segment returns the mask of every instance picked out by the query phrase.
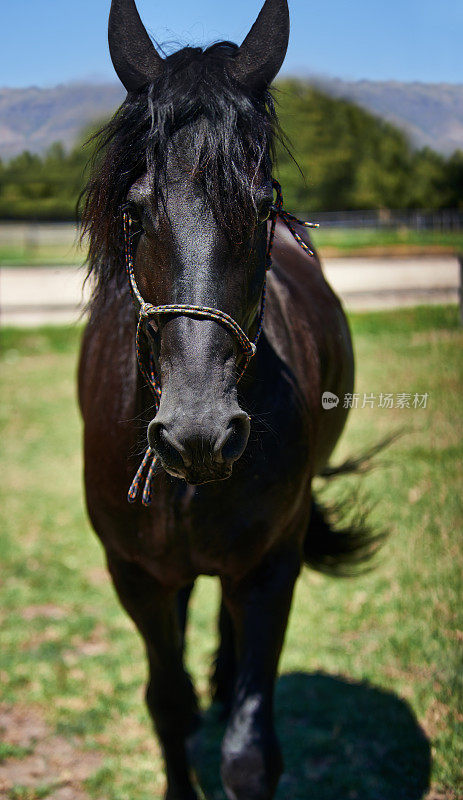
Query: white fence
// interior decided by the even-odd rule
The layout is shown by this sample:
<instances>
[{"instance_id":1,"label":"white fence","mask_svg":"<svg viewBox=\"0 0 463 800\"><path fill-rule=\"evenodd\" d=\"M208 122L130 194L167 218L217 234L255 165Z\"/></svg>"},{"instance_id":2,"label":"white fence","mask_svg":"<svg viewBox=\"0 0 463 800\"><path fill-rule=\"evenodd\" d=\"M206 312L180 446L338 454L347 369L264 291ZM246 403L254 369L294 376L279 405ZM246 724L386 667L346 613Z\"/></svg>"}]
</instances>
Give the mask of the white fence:
<instances>
[{"instance_id":1,"label":"white fence","mask_svg":"<svg viewBox=\"0 0 463 800\"><path fill-rule=\"evenodd\" d=\"M425 230L447 232L463 230L463 210L454 209L438 211L406 210L383 210L304 212L297 214L302 218L319 222L324 229L332 228L387 229L407 228L414 230ZM27 251L32 251L39 246L48 245L67 245L71 247L78 243L78 227L75 223L29 222L0 222L0 245L20 245Z\"/></svg>"},{"instance_id":2,"label":"white fence","mask_svg":"<svg viewBox=\"0 0 463 800\"><path fill-rule=\"evenodd\" d=\"M442 232L458 231L463 230L463 210L453 209L437 211L417 210L390 210L384 209L382 210L307 212L300 217L318 222L325 228L352 228L389 229L406 228L414 230L428 230Z\"/></svg>"}]
</instances>

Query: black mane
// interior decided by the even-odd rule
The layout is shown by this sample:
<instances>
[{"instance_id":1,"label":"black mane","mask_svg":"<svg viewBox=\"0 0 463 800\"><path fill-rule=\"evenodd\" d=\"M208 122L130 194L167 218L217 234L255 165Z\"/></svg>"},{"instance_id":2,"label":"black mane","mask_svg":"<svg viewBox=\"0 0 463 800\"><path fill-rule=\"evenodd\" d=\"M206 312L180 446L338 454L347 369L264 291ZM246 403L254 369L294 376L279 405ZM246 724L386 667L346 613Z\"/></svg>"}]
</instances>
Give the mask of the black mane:
<instances>
[{"instance_id":1,"label":"black mane","mask_svg":"<svg viewBox=\"0 0 463 800\"><path fill-rule=\"evenodd\" d=\"M162 77L139 92L129 94L112 119L96 134L97 146L92 166L92 174L83 196L82 231L89 236L88 274L95 279L97 296L109 286L121 286L120 276L124 275L123 241L120 209L126 203L128 190L147 170L152 180L153 202L158 205L163 203L163 192L167 182L166 169L168 146L179 130L191 128L192 149L195 161L192 172L202 189L219 224L232 242L239 241L244 227L256 210L254 195L256 175L260 168L268 171L275 138L279 133L273 101L269 90L254 95L230 76L227 65L238 47L230 42L220 42L206 49L187 47L167 57Z\"/></svg>"}]
</instances>

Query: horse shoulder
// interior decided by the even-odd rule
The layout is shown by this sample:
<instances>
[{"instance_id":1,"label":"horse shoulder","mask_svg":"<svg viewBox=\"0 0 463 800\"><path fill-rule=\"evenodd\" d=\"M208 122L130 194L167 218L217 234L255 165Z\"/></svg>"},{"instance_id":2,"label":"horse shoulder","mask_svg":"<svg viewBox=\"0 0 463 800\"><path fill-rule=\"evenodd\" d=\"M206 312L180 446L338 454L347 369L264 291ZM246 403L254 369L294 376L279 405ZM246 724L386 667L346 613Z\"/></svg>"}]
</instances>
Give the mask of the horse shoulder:
<instances>
[{"instance_id":1,"label":"horse shoulder","mask_svg":"<svg viewBox=\"0 0 463 800\"><path fill-rule=\"evenodd\" d=\"M273 268L268 279L268 304L265 323L265 332L273 349L294 375L312 421L318 421L313 427L317 434L315 463L323 464L330 454L345 423L347 414L341 401L336 408L324 413L321 402L323 392L331 392L342 398L345 393L353 391L354 363L352 345L348 322L342 304L326 280L317 254L309 255L297 242L283 223L278 223L273 252ZM301 226L296 228L309 247L313 247L306 229Z\"/></svg>"}]
</instances>

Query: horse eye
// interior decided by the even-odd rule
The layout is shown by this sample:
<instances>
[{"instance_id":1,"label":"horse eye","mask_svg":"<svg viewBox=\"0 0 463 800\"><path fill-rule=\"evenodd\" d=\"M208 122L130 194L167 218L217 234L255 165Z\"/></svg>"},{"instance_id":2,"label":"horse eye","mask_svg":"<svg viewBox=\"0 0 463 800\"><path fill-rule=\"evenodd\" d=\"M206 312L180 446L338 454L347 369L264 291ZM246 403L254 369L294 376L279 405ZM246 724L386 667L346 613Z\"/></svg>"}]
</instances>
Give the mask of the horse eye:
<instances>
[{"instance_id":1,"label":"horse eye","mask_svg":"<svg viewBox=\"0 0 463 800\"><path fill-rule=\"evenodd\" d=\"M142 232L144 228L143 221L143 209L139 207L136 203L132 202L128 202L126 209L131 218L132 226L134 233Z\"/></svg>"},{"instance_id":2,"label":"horse eye","mask_svg":"<svg viewBox=\"0 0 463 800\"><path fill-rule=\"evenodd\" d=\"M258 216L259 222L265 222L269 218L271 211L272 207L273 199L266 199L261 201L258 205Z\"/></svg>"}]
</instances>

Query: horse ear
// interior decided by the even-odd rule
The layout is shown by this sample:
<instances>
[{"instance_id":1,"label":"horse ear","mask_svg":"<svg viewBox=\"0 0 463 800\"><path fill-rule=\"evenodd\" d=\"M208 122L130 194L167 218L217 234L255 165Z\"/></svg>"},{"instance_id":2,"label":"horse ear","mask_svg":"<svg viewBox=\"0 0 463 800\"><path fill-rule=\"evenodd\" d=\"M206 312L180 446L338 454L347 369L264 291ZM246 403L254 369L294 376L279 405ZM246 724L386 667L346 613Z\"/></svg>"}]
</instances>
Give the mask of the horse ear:
<instances>
[{"instance_id":1,"label":"horse ear","mask_svg":"<svg viewBox=\"0 0 463 800\"><path fill-rule=\"evenodd\" d=\"M134 0L112 0L109 21L108 37L111 57L116 73L128 92L136 91L145 85L154 81L162 72L164 68L163 60L156 50L139 16Z\"/></svg>"},{"instance_id":2,"label":"horse ear","mask_svg":"<svg viewBox=\"0 0 463 800\"><path fill-rule=\"evenodd\" d=\"M266 0L253 26L238 50L233 63L233 70L236 78L251 88L259 88L270 85L280 69L285 57L289 38L289 13L287 0Z\"/></svg>"}]
</instances>

